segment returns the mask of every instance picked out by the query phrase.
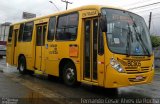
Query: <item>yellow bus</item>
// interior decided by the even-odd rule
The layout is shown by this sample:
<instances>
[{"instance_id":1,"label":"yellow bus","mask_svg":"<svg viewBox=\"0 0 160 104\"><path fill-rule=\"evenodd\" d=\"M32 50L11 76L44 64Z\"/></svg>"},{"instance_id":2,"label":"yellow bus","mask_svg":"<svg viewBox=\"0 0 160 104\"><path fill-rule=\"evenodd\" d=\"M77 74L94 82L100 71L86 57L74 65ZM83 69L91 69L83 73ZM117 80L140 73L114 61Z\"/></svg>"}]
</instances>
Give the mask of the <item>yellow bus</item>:
<instances>
[{"instance_id":1,"label":"yellow bus","mask_svg":"<svg viewBox=\"0 0 160 104\"><path fill-rule=\"evenodd\" d=\"M125 86L129 86L139 84L149 83L152 81L154 73L154 62L153 64L154 57L153 53L150 39L150 35L144 20L141 16L138 15L125 10L112 7L108 6L91 5L87 6L84 6L77 8L37 18L30 19L22 22L11 24L7 44L7 55L6 60L8 64L16 66L21 74L25 74L28 70L35 72L59 77L63 79L65 84L72 86L80 82L92 85L99 86L107 88L116 88Z\"/></svg>"}]
</instances>

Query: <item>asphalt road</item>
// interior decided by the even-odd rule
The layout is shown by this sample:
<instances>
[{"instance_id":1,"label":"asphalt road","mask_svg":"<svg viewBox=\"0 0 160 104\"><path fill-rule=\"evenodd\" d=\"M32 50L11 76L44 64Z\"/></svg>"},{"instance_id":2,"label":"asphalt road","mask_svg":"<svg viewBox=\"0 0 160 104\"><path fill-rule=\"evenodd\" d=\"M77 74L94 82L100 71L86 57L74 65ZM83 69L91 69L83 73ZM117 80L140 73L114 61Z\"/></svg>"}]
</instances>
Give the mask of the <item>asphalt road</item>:
<instances>
[{"instance_id":1,"label":"asphalt road","mask_svg":"<svg viewBox=\"0 0 160 104\"><path fill-rule=\"evenodd\" d=\"M45 101L45 104L58 104L56 103L65 104L70 104L85 103L83 104L90 103L97 103L101 104L104 103L109 104L122 103L129 104L134 103L159 104L160 102L160 74L155 74L154 80L151 84L139 85L127 87L119 88L117 91L108 89L94 87L87 85L83 84L80 86L74 88L70 87L67 86L60 81L56 78L52 78L52 80L49 80L47 76L37 75L23 75L19 74L19 73L15 67L6 65L5 59L1 59L0 62L0 96L1 100L0 102L10 101L21 102L28 104L43 104Z\"/></svg>"}]
</instances>

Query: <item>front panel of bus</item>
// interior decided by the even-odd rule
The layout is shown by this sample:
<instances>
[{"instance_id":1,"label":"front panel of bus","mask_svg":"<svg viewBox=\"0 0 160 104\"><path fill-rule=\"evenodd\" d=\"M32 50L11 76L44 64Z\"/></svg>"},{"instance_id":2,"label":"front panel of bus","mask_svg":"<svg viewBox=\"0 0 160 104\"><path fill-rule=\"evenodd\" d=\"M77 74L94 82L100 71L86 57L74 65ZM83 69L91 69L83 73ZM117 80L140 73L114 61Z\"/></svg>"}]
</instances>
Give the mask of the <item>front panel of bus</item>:
<instances>
[{"instance_id":1,"label":"front panel of bus","mask_svg":"<svg viewBox=\"0 0 160 104\"><path fill-rule=\"evenodd\" d=\"M102 30L103 30L104 39L105 58L105 79L105 87L112 88L133 85L137 84L150 83L152 80L154 72L153 62L154 58L153 54L152 49L149 33L143 18L135 14L125 11L120 10L103 8L102 10L101 8L103 21L102 25L103 24L104 25ZM105 27L106 29L103 28Z\"/></svg>"}]
</instances>

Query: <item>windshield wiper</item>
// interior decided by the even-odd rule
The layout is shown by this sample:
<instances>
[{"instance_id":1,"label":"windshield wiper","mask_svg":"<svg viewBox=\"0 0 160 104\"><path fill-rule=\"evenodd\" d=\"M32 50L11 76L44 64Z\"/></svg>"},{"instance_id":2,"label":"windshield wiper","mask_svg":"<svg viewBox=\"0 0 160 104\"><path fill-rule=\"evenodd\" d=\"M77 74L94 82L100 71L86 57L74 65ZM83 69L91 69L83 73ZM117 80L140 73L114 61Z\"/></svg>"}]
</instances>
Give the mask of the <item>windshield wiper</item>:
<instances>
[{"instance_id":1,"label":"windshield wiper","mask_svg":"<svg viewBox=\"0 0 160 104\"><path fill-rule=\"evenodd\" d=\"M137 26L135 22L134 20L133 22L134 26L133 25L134 28L136 37L138 37L138 41L139 39L140 41L141 46L146 53L147 51L147 56L150 56L150 53L148 49L147 49L145 44L141 37L141 34L137 32L136 28L134 27L138 27ZM133 19L132 18L132 20L133 20Z\"/></svg>"},{"instance_id":2,"label":"windshield wiper","mask_svg":"<svg viewBox=\"0 0 160 104\"><path fill-rule=\"evenodd\" d=\"M133 22L134 27L133 25L133 27L135 32L136 38L137 36L139 41L140 39L141 48L142 46L143 50L147 53L147 56L151 56L149 50L147 49L145 44L141 37L141 34L137 32L137 31L135 27L137 27L137 26L134 20L133 21L133 17L128 14L132 20Z\"/></svg>"},{"instance_id":3,"label":"windshield wiper","mask_svg":"<svg viewBox=\"0 0 160 104\"><path fill-rule=\"evenodd\" d=\"M126 46L127 55L130 56L130 48L131 50L130 41L131 33L132 33L130 28L128 23L128 29L129 31L127 35L127 48Z\"/></svg>"},{"instance_id":4,"label":"windshield wiper","mask_svg":"<svg viewBox=\"0 0 160 104\"><path fill-rule=\"evenodd\" d=\"M136 33L138 36L138 37L140 40L142 48L145 48L143 49L147 52L147 56L151 56L149 50L147 49L145 44L141 37L141 34L140 34L136 32Z\"/></svg>"}]
</instances>

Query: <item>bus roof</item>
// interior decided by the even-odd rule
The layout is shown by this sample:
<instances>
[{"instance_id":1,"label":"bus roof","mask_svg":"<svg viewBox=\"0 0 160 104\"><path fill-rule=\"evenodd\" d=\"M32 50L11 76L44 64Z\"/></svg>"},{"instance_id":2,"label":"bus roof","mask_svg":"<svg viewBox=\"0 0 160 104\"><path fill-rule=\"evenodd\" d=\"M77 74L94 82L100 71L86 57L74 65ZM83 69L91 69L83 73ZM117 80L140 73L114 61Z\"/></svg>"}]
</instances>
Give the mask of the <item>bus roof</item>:
<instances>
[{"instance_id":1,"label":"bus roof","mask_svg":"<svg viewBox=\"0 0 160 104\"><path fill-rule=\"evenodd\" d=\"M123 8L119 8L111 6L108 6L104 5L106 6L102 5L85 5L87 6L83 6L71 9L63 11L61 11L51 14L43 16L30 19L29 19L19 22L11 24L12 25L14 25L27 22L41 19L53 16L61 15L62 14L66 14L72 12L84 10L89 9L95 9L99 10L104 7L109 8L118 9L125 10Z\"/></svg>"}]
</instances>

